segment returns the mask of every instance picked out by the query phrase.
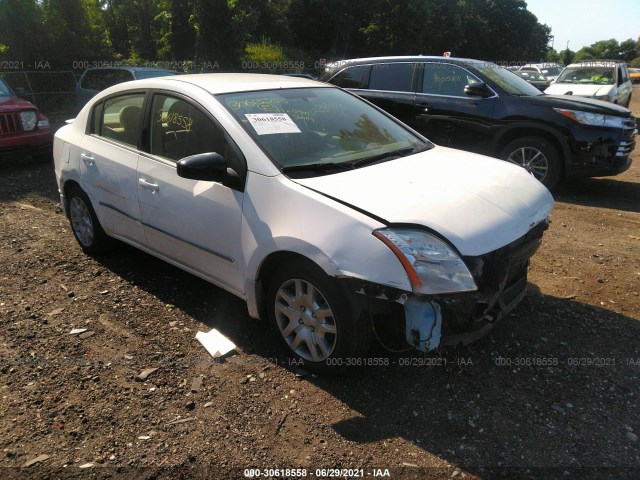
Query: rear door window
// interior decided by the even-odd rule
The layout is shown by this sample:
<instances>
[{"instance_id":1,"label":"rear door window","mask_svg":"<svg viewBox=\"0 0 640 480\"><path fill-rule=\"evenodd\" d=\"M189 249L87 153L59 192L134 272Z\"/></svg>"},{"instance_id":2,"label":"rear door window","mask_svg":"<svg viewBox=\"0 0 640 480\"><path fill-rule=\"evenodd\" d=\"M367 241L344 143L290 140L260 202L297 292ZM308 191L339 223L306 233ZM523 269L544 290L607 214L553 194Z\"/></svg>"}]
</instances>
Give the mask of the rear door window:
<instances>
[{"instance_id":1,"label":"rear door window","mask_svg":"<svg viewBox=\"0 0 640 480\"><path fill-rule=\"evenodd\" d=\"M389 64L380 64L372 65L371 70L368 88L372 90L378 90L404 92L413 92L413 78L415 70L413 63L391 63Z\"/></svg>"}]
</instances>

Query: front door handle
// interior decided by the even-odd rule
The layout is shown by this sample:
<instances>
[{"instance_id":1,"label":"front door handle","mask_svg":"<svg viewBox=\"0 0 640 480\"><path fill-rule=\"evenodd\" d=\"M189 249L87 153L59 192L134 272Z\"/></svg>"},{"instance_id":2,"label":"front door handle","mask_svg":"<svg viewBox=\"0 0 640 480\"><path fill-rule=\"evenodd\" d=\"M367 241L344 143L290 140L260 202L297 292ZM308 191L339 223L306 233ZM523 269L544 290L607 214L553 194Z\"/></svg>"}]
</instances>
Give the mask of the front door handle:
<instances>
[{"instance_id":1,"label":"front door handle","mask_svg":"<svg viewBox=\"0 0 640 480\"><path fill-rule=\"evenodd\" d=\"M80 157L83 161L87 167L91 167L95 165L95 161L93 156L89 153L81 153Z\"/></svg>"},{"instance_id":2,"label":"front door handle","mask_svg":"<svg viewBox=\"0 0 640 480\"><path fill-rule=\"evenodd\" d=\"M429 111L433 108L430 104L426 103L421 103L417 105L424 113L429 113Z\"/></svg>"},{"instance_id":3,"label":"front door handle","mask_svg":"<svg viewBox=\"0 0 640 480\"><path fill-rule=\"evenodd\" d=\"M158 191L160 187L156 184L148 181L142 178L139 178L138 182L140 186L146 189L151 190L153 194L154 193Z\"/></svg>"}]
</instances>

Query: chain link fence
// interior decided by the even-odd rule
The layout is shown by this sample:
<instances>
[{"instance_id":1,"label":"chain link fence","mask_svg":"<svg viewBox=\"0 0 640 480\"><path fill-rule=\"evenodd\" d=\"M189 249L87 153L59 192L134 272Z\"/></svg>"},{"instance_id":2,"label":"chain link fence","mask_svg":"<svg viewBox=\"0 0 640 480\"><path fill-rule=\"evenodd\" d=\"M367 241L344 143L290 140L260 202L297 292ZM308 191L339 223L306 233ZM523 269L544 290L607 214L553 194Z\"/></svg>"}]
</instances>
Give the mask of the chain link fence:
<instances>
[{"instance_id":1,"label":"chain link fence","mask_svg":"<svg viewBox=\"0 0 640 480\"><path fill-rule=\"evenodd\" d=\"M48 116L54 128L63 124L66 119L75 117L76 113L75 100L75 88L78 77L73 71L56 71L43 70L39 71L0 71L0 75L14 90L21 89L24 93L22 97L36 105L41 112Z\"/></svg>"}]
</instances>

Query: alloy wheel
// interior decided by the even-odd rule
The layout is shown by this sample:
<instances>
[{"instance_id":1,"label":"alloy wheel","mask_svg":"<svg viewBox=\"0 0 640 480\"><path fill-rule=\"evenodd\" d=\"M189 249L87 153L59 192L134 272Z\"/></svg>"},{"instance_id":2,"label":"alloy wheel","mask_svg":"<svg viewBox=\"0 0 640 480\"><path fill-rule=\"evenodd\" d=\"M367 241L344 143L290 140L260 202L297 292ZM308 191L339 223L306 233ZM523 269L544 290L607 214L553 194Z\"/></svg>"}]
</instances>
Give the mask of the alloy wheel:
<instances>
[{"instance_id":1,"label":"alloy wheel","mask_svg":"<svg viewBox=\"0 0 640 480\"><path fill-rule=\"evenodd\" d=\"M70 219L73 230L78 240L83 246L88 247L92 245L94 238L94 229L90 211L81 198L74 196L70 202Z\"/></svg>"},{"instance_id":2,"label":"alloy wheel","mask_svg":"<svg viewBox=\"0 0 640 480\"><path fill-rule=\"evenodd\" d=\"M275 299L275 317L279 331L291 349L302 359L314 362L321 362L327 359L332 353L336 346L337 340L337 328L333 311L322 293L310 282L300 279L290 279L283 283L277 291Z\"/></svg>"},{"instance_id":3,"label":"alloy wheel","mask_svg":"<svg viewBox=\"0 0 640 480\"><path fill-rule=\"evenodd\" d=\"M548 160L544 153L538 149L533 147L520 147L513 151L507 158L508 161L522 167L535 177L537 180L542 181L546 177L549 167Z\"/></svg>"}]
</instances>

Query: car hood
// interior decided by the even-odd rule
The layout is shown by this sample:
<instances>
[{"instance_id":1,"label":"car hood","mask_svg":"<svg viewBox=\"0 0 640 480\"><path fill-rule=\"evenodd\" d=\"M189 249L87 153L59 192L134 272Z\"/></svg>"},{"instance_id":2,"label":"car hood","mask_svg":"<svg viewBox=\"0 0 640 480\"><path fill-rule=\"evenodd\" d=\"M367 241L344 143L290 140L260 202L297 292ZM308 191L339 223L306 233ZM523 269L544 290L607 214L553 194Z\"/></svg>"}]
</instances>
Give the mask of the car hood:
<instances>
[{"instance_id":1,"label":"car hood","mask_svg":"<svg viewBox=\"0 0 640 480\"><path fill-rule=\"evenodd\" d=\"M378 218L389 224L421 225L429 228L444 236L464 255L480 255L497 249L521 237L537 224L545 219L553 207L553 198L547 189L523 169L503 161L443 147L436 147L426 152L346 172L293 181Z\"/></svg>"},{"instance_id":2,"label":"car hood","mask_svg":"<svg viewBox=\"0 0 640 480\"><path fill-rule=\"evenodd\" d=\"M564 95L560 94L554 95L548 94L553 85L546 89L544 95L525 97L520 97L532 104L545 106L551 108L562 108L618 116L628 117L632 114L628 109L610 102L580 97L574 90L574 95Z\"/></svg>"},{"instance_id":3,"label":"car hood","mask_svg":"<svg viewBox=\"0 0 640 480\"><path fill-rule=\"evenodd\" d=\"M566 83L555 83L547 89L545 93L560 95L564 95L569 91L573 92L573 95L588 97L607 95L615 85L578 84Z\"/></svg>"},{"instance_id":4,"label":"car hood","mask_svg":"<svg viewBox=\"0 0 640 480\"><path fill-rule=\"evenodd\" d=\"M8 112L19 111L27 109L37 109L34 105L27 101L18 97L10 96L0 96L0 112Z\"/></svg>"}]
</instances>

